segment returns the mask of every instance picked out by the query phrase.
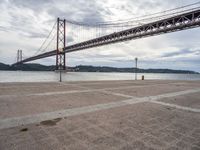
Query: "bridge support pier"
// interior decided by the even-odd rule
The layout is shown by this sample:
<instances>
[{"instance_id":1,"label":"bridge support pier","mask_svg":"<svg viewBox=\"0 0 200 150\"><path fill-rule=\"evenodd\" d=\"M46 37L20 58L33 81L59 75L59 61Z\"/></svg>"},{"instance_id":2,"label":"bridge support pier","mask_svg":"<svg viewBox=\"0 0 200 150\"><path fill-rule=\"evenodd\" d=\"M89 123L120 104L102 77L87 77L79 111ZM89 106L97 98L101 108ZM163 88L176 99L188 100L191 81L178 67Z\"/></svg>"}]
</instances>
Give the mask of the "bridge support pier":
<instances>
[{"instance_id":1,"label":"bridge support pier","mask_svg":"<svg viewBox=\"0 0 200 150\"><path fill-rule=\"evenodd\" d=\"M66 23L65 19L63 20L62 20L59 18L57 18L57 46L56 61L56 70L61 70L59 71L66 70L65 54L64 49L62 48L64 48L66 43L65 43L66 41L65 36L66 38L65 31L65 23L66 25L65 21Z\"/></svg>"}]
</instances>

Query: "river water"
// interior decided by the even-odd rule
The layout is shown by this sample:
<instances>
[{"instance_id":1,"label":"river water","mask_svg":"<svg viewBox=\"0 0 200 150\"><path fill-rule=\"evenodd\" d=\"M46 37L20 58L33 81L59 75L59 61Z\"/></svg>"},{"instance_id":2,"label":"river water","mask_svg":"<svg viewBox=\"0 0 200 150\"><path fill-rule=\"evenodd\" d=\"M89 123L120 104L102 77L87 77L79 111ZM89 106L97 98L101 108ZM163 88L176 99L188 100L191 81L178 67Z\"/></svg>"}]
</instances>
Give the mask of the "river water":
<instances>
[{"instance_id":1,"label":"river water","mask_svg":"<svg viewBox=\"0 0 200 150\"><path fill-rule=\"evenodd\" d=\"M54 82L59 81L59 73L54 72L36 71L0 71L0 82ZM96 73L82 72L69 72L65 73L62 73L62 80L65 81L83 81L102 80L134 80L135 78L135 74L133 73L102 73L94 72ZM138 74L136 78L141 79L141 76L144 75L144 78L150 80L200 80L200 74L169 74L151 73L141 73L143 74Z\"/></svg>"}]
</instances>

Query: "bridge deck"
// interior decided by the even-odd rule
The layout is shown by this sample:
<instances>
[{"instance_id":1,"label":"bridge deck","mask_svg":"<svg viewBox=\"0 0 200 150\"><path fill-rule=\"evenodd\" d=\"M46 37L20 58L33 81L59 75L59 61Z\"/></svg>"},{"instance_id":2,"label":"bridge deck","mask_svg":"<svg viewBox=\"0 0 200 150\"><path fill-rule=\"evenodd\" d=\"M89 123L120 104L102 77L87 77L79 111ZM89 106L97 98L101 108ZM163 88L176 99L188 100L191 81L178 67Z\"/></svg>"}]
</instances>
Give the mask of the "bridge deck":
<instances>
[{"instance_id":1,"label":"bridge deck","mask_svg":"<svg viewBox=\"0 0 200 150\"><path fill-rule=\"evenodd\" d=\"M196 10L192 10L189 12L175 15L168 18L162 19L145 24L125 30L119 32L115 32L101 37L96 38L69 46L63 48L64 52L64 53L68 53L72 52L96 47L125 41L129 40L133 40L150 36L154 36L157 35L171 32L175 32L188 29L195 28L200 26L200 10L199 8ZM39 59L56 55L57 51L54 50L40 54L36 56L30 57L19 62L15 64L18 64L23 63Z\"/></svg>"},{"instance_id":2,"label":"bridge deck","mask_svg":"<svg viewBox=\"0 0 200 150\"><path fill-rule=\"evenodd\" d=\"M107 149L111 150L146 149L200 149L200 98L200 81L152 81L106 81L54 83L0 83L0 150L19 149L21 150L26 149L44 149L89 150L98 150Z\"/></svg>"}]
</instances>

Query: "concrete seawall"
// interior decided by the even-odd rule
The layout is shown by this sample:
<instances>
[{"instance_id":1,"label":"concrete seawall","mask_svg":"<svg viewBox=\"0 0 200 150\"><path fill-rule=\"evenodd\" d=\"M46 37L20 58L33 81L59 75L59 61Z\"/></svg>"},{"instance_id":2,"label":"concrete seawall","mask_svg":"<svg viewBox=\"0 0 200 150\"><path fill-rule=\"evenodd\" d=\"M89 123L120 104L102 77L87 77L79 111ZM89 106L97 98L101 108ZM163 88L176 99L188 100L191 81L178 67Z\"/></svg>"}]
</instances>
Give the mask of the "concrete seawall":
<instances>
[{"instance_id":1,"label":"concrete seawall","mask_svg":"<svg viewBox=\"0 0 200 150\"><path fill-rule=\"evenodd\" d=\"M57 149L82 150L105 149L118 150L141 149L200 149L200 81L173 81L148 80L144 81L100 81L78 82L48 83L0 83L0 150L15 149Z\"/></svg>"}]
</instances>

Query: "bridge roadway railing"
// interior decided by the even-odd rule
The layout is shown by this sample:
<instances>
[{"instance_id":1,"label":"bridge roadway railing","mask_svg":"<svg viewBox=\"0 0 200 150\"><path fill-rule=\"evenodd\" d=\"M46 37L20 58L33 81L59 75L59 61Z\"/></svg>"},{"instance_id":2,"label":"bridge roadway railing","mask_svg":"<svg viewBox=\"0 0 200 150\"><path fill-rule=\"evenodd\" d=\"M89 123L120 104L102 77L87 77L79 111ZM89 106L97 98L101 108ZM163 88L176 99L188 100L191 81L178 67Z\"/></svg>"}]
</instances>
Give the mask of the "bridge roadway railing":
<instances>
[{"instance_id":1,"label":"bridge roadway railing","mask_svg":"<svg viewBox=\"0 0 200 150\"><path fill-rule=\"evenodd\" d=\"M76 44L69 46L68 46L64 48L64 52L67 53L81 50L96 47L119 42L123 42L124 41L147 37L149 36L153 36L166 33L174 32L188 29L198 27L200 26L200 9L193 11L189 12L168 18L157 21L139 26L129 29L114 33L104 36L90 40ZM22 60L21 64L22 63L32 61L34 60L52 56L57 54L56 53L56 50L55 50L48 52Z\"/></svg>"}]
</instances>

